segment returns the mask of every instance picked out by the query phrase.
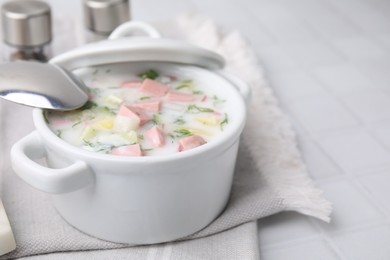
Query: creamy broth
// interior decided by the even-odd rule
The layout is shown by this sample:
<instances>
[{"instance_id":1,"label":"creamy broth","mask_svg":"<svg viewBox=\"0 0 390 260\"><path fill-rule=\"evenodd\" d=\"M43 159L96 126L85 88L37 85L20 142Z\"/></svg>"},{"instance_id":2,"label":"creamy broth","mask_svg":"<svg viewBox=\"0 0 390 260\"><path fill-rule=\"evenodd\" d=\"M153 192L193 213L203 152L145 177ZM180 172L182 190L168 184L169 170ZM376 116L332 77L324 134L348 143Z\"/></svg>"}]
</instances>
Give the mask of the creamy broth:
<instances>
[{"instance_id":1,"label":"creamy broth","mask_svg":"<svg viewBox=\"0 0 390 260\"><path fill-rule=\"evenodd\" d=\"M79 75L88 87L90 100L83 108L69 112L45 112L46 118L52 131L60 138L73 145L89 151L120 156L157 156L186 151L211 142L221 134L229 124L229 115L226 109L227 101L222 93L192 78L175 73L164 73L152 67L138 74L116 72L114 68L99 67L86 70Z\"/></svg>"}]
</instances>

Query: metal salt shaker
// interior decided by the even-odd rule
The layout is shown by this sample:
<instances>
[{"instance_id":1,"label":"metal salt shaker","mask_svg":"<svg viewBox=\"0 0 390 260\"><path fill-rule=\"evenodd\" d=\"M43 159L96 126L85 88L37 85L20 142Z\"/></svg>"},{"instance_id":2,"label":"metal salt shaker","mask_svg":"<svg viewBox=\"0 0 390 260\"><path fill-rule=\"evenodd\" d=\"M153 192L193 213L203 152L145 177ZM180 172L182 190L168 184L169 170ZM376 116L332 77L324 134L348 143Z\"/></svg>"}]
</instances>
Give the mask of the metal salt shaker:
<instances>
[{"instance_id":1,"label":"metal salt shaker","mask_svg":"<svg viewBox=\"0 0 390 260\"><path fill-rule=\"evenodd\" d=\"M106 39L109 35L116 27L130 19L129 4L129 0L84 0L84 10L85 22L87 29L86 34L87 42L92 42L101 40Z\"/></svg>"},{"instance_id":2,"label":"metal salt shaker","mask_svg":"<svg viewBox=\"0 0 390 260\"><path fill-rule=\"evenodd\" d=\"M35 60L43 62L47 61L51 55L52 26L51 25L51 10L49 5L44 2L35 0L25 1L18 0L7 2L3 5L1 10L2 14L3 43L3 58L5 61L26 60Z\"/></svg>"}]
</instances>

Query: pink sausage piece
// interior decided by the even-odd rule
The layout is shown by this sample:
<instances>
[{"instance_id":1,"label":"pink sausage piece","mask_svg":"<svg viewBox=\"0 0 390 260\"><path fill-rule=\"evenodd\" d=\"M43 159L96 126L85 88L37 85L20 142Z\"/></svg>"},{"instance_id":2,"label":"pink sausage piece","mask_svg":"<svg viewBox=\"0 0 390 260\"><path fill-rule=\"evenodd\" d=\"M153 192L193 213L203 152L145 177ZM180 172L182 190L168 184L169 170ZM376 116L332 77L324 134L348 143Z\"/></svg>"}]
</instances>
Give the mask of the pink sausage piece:
<instances>
[{"instance_id":1,"label":"pink sausage piece","mask_svg":"<svg viewBox=\"0 0 390 260\"><path fill-rule=\"evenodd\" d=\"M131 111L132 111L139 117L140 121L140 125L142 125L152 120L152 116L150 115L143 109L131 106Z\"/></svg>"},{"instance_id":2,"label":"pink sausage piece","mask_svg":"<svg viewBox=\"0 0 390 260\"><path fill-rule=\"evenodd\" d=\"M140 88L142 84L142 82L140 81L126 81L122 83L121 86L121 87L126 88Z\"/></svg>"},{"instance_id":3,"label":"pink sausage piece","mask_svg":"<svg viewBox=\"0 0 390 260\"><path fill-rule=\"evenodd\" d=\"M119 110L118 115L135 119L140 123L141 122L141 118L140 117L136 112L131 110L130 108L125 105L121 105Z\"/></svg>"},{"instance_id":4,"label":"pink sausage piece","mask_svg":"<svg viewBox=\"0 0 390 260\"><path fill-rule=\"evenodd\" d=\"M193 95L189 94L180 93L176 92L170 92L166 95L166 99L172 101L190 102L195 100L195 97Z\"/></svg>"},{"instance_id":5,"label":"pink sausage piece","mask_svg":"<svg viewBox=\"0 0 390 260\"><path fill-rule=\"evenodd\" d=\"M140 90L140 91L148 94L152 96L163 96L168 92L169 88L169 87L156 81L149 79L145 79L142 83Z\"/></svg>"},{"instance_id":6,"label":"pink sausage piece","mask_svg":"<svg viewBox=\"0 0 390 260\"><path fill-rule=\"evenodd\" d=\"M130 106L130 108L142 109L146 111L153 112L158 112L160 110L160 106L161 102L159 101L149 101L145 102L135 103Z\"/></svg>"},{"instance_id":7,"label":"pink sausage piece","mask_svg":"<svg viewBox=\"0 0 390 260\"><path fill-rule=\"evenodd\" d=\"M112 155L127 156L142 156L142 153L141 148L139 144L132 144L134 145L120 146L122 147L113 148L111 153Z\"/></svg>"},{"instance_id":8,"label":"pink sausage piece","mask_svg":"<svg viewBox=\"0 0 390 260\"><path fill-rule=\"evenodd\" d=\"M59 118L55 117L51 119L51 124L54 126L61 126L71 124L72 122L71 120L64 118Z\"/></svg>"},{"instance_id":9,"label":"pink sausage piece","mask_svg":"<svg viewBox=\"0 0 390 260\"><path fill-rule=\"evenodd\" d=\"M155 126L154 126L146 132L145 133L144 135L149 142L155 147L162 147L165 143L164 135L161 129Z\"/></svg>"},{"instance_id":10,"label":"pink sausage piece","mask_svg":"<svg viewBox=\"0 0 390 260\"><path fill-rule=\"evenodd\" d=\"M179 142L179 152L192 149L196 147L200 146L206 143L206 142L201 136L195 135L193 136L185 137L180 139Z\"/></svg>"}]
</instances>

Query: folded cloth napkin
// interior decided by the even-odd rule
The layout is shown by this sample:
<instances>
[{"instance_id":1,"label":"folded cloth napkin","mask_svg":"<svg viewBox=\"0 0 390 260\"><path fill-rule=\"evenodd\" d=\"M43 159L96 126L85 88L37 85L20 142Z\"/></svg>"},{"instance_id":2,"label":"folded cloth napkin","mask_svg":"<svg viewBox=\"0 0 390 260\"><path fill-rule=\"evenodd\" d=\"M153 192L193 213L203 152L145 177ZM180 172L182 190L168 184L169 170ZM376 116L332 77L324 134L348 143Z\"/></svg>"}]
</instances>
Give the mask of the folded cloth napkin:
<instances>
[{"instance_id":1,"label":"folded cloth napkin","mask_svg":"<svg viewBox=\"0 0 390 260\"><path fill-rule=\"evenodd\" d=\"M254 53L239 33L223 33L211 20L195 15L183 15L176 21L161 27L162 33L171 36L180 31L182 37L195 44L217 51L227 59L227 70L245 80L252 88L252 98L247 124L243 134L236 167L236 171L230 200L225 210L217 219L204 229L179 241L155 245L130 247L129 245L112 243L97 239L80 232L65 222L52 206L49 196L31 188L14 174L9 163L9 151L12 144L33 129L31 120L30 109L5 102L0 103L2 123L0 140L2 141L1 194L12 225L17 243L17 249L1 258L56 259L259 259L256 220L278 212L292 210L327 221L332 207L322 196L322 192L314 187L308 176L297 146L294 134L289 123L281 111L275 98L263 75Z\"/></svg>"}]
</instances>

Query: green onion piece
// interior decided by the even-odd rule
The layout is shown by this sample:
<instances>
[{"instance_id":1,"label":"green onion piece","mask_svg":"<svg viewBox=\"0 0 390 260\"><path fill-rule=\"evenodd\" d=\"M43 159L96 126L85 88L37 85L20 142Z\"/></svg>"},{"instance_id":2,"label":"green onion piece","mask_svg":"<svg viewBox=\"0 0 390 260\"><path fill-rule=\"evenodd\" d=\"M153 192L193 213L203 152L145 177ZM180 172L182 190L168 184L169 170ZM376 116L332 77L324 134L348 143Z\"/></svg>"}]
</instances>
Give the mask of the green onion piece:
<instances>
[{"instance_id":1,"label":"green onion piece","mask_svg":"<svg viewBox=\"0 0 390 260\"><path fill-rule=\"evenodd\" d=\"M192 105L187 106L187 111L192 112L196 111L199 112L214 112L214 110L210 108L204 107L200 107L194 104Z\"/></svg>"},{"instance_id":2,"label":"green onion piece","mask_svg":"<svg viewBox=\"0 0 390 260\"><path fill-rule=\"evenodd\" d=\"M138 99L142 100L150 99L150 96L143 96Z\"/></svg>"},{"instance_id":3,"label":"green onion piece","mask_svg":"<svg viewBox=\"0 0 390 260\"><path fill-rule=\"evenodd\" d=\"M176 137L181 137L192 136L193 134L192 132L186 129L178 129L174 131L177 134Z\"/></svg>"}]
</instances>

